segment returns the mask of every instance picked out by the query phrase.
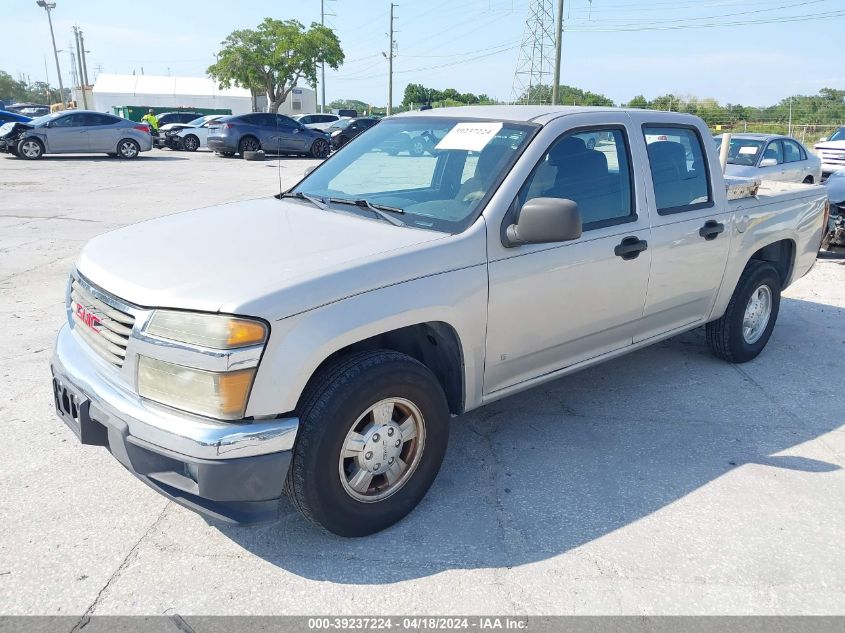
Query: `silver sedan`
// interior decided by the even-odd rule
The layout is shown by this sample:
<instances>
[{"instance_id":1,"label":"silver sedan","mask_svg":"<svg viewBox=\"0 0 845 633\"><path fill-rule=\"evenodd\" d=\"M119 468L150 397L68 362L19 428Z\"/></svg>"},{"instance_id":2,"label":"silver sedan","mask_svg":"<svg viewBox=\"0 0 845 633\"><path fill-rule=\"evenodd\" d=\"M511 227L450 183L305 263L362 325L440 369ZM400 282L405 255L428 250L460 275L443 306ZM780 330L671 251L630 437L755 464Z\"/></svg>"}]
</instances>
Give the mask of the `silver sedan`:
<instances>
[{"instance_id":1,"label":"silver sedan","mask_svg":"<svg viewBox=\"0 0 845 633\"><path fill-rule=\"evenodd\" d=\"M820 158L809 152L799 141L787 136L746 133L748 134L732 134L725 175L767 180L806 183L820 183L822 178ZM721 146L722 136L715 137L717 146Z\"/></svg>"},{"instance_id":2,"label":"silver sedan","mask_svg":"<svg viewBox=\"0 0 845 633\"><path fill-rule=\"evenodd\" d=\"M24 124L17 124L23 129L19 137L15 138L14 147L10 148L11 152L23 158L32 160L40 158L45 154L74 153L103 153L128 159L137 157L140 152L152 150L152 139L148 127L132 121L104 113L80 110L73 110L43 116Z\"/></svg>"}]
</instances>

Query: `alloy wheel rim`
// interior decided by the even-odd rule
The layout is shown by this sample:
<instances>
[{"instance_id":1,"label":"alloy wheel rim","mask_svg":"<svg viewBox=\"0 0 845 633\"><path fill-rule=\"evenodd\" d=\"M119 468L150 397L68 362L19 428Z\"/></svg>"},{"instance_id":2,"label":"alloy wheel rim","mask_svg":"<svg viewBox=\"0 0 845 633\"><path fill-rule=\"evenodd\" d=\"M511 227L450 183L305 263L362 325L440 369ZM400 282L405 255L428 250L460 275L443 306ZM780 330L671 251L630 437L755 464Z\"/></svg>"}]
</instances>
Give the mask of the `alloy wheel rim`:
<instances>
[{"instance_id":1,"label":"alloy wheel rim","mask_svg":"<svg viewBox=\"0 0 845 633\"><path fill-rule=\"evenodd\" d=\"M743 338L747 344L754 344L761 338L768 324L771 317L772 305L772 296L771 289L766 285L761 285L751 294L744 313L742 328Z\"/></svg>"},{"instance_id":2,"label":"alloy wheel rim","mask_svg":"<svg viewBox=\"0 0 845 633\"><path fill-rule=\"evenodd\" d=\"M22 145L22 151L24 155L30 158L37 157L40 153L40 148L35 141L25 141Z\"/></svg>"},{"instance_id":3,"label":"alloy wheel rim","mask_svg":"<svg viewBox=\"0 0 845 633\"><path fill-rule=\"evenodd\" d=\"M367 503L378 502L391 496L401 489L411 478L418 466L425 446L425 421L417 405L403 398L392 397L377 402L360 415L350 429L342 445L338 466L340 480L345 492L355 500Z\"/></svg>"},{"instance_id":4,"label":"alloy wheel rim","mask_svg":"<svg viewBox=\"0 0 845 633\"><path fill-rule=\"evenodd\" d=\"M121 146L121 154L125 157L129 158L134 157L137 152L135 147L133 143L128 142L124 142Z\"/></svg>"},{"instance_id":5,"label":"alloy wheel rim","mask_svg":"<svg viewBox=\"0 0 845 633\"><path fill-rule=\"evenodd\" d=\"M197 145L197 140L192 137L188 137L184 142L186 147L190 150L196 149Z\"/></svg>"}]
</instances>

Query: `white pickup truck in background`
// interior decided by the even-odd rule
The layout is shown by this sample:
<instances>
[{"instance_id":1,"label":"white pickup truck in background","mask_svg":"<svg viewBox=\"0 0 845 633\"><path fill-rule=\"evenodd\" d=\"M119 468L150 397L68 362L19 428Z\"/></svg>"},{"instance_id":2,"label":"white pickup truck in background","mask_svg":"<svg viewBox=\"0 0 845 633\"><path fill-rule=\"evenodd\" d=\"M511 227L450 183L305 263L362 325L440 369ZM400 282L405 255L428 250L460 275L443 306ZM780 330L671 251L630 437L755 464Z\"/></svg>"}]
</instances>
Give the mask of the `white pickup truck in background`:
<instances>
[{"instance_id":1,"label":"white pickup truck in background","mask_svg":"<svg viewBox=\"0 0 845 633\"><path fill-rule=\"evenodd\" d=\"M624 109L492 106L437 109L390 117L359 136L283 195L182 213L120 229L92 240L81 253L67 290L67 322L58 335L52 366L57 411L84 443L105 446L132 473L163 494L201 513L241 524L273 521L284 493L304 515L333 532L352 536L373 533L398 521L415 507L433 483L446 450L450 417L704 324L712 352L729 362L749 362L766 346L778 316L781 291L813 267L826 223L827 195L824 187L782 183L726 185L710 133L702 120L688 115ZM424 132L439 140L431 154L416 156L394 151L399 138Z\"/></svg>"}]
</instances>

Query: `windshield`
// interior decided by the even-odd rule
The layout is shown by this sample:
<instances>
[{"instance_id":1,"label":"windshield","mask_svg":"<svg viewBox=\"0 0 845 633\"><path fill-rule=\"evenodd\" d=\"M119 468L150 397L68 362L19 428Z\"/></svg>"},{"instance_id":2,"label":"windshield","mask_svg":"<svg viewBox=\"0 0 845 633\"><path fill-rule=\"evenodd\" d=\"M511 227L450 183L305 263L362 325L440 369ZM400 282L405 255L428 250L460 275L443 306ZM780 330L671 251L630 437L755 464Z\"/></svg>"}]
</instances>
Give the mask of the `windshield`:
<instances>
[{"instance_id":1,"label":"windshield","mask_svg":"<svg viewBox=\"0 0 845 633\"><path fill-rule=\"evenodd\" d=\"M199 127L209 120L214 118L209 116L202 116L192 120L186 124L194 127Z\"/></svg>"},{"instance_id":2,"label":"windshield","mask_svg":"<svg viewBox=\"0 0 845 633\"><path fill-rule=\"evenodd\" d=\"M474 221L482 207L509 170L538 126L532 124L495 121L462 121L456 118L435 117L401 118L384 120L361 135L301 182L293 191L324 199L365 200L372 204L387 206L404 211L403 221L410 226L452 233L461 232Z\"/></svg>"},{"instance_id":3,"label":"windshield","mask_svg":"<svg viewBox=\"0 0 845 633\"><path fill-rule=\"evenodd\" d=\"M39 126L44 124L51 120L55 119L65 113L63 112L57 112L53 113L34 118L30 121L28 123L35 126Z\"/></svg>"},{"instance_id":4,"label":"windshield","mask_svg":"<svg viewBox=\"0 0 845 633\"><path fill-rule=\"evenodd\" d=\"M764 141L731 137L728 155L728 164L743 166L755 166L759 154L764 144ZM717 148L721 148L722 137L715 138Z\"/></svg>"},{"instance_id":5,"label":"windshield","mask_svg":"<svg viewBox=\"0 0 845 633\"><path fill-rule=\"evenodd\" d=\"M841 127L827 140L832 141L840 141L845 140L845 127Z\"/></svg>"}]
</instances>

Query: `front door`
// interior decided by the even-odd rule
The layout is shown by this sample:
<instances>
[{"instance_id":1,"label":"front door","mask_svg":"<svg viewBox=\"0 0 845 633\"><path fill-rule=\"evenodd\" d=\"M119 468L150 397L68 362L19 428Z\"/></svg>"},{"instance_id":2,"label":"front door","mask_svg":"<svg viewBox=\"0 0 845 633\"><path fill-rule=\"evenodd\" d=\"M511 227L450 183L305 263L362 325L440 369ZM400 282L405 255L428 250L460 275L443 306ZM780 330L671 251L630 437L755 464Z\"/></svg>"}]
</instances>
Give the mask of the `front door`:
<instances>
[{"instance_id":1,"label":"front door","mask_svg":"<svg viewBox=\"0 0 845 633\"><path fill-rule=\"evenodd\" d=\"M647 151L651 184L649 207L652 214L652 267L643 319L635 337L635 342L698 323L704 322L712 307L726 264L730 239L732 214L728 208L719 208L714 201L709 174L718 164L709 164L702 142L704 132L694 127L663 126L645 124L643 128ZM656 138L666 138L659 141L648 141Z\"/></svg>"},{"instance_id":2,"label":"front door","mask_svg":"<svg viewBox=\"0 0 845 633\"><path fill-rule=\"evenodd\" d=\"M89 152L88 133L84 123L84 113L70 113L53 120L45 130L47 153L84 152Z\"/></svg>"},{"instance_id":3,"label":"front door","mask_svg":"<svg viewBox=\"0 0 845 633\"><path fill-rule=\"evenodd\" d=\"M279 134L278 136L280 151L285 152L293 152L297 153L306 151L307 139L307 128L292 119L283 115L277 115L278 128Z\"/></svg>"},{"instance_id":4,"label":"front door","mask_svg":"<svg viewBox=\"0 0 845 633\"><path fill-rule=\"evenodd\" d=\"M514 203L516 210L531 198L546 197L568 198L578 203L584 229L581 238L567 243L524 245L492 252L489 263L489 308L484 393L488 396L506 388L632 344L633 335L644 306L651 259L650 232L639 184L634 182L629 137L625 116L620 115L619 124L565 134L554 142L531 173ZM593 139L599 139L591 150Z\"/></svg>"}]
</instances>

